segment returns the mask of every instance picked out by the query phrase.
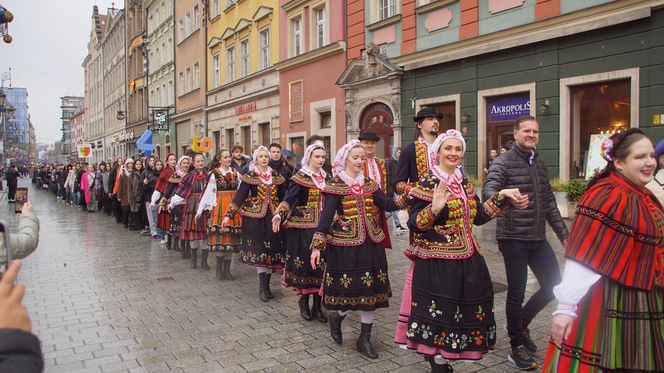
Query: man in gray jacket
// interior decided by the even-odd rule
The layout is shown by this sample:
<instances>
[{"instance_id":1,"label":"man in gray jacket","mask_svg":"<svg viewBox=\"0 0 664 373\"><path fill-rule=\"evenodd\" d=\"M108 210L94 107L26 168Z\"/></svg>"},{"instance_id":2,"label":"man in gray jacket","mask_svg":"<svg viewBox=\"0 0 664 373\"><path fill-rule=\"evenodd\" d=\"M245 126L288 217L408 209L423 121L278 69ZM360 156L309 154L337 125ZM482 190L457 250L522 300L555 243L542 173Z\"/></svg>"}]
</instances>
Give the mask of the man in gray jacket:
<instances>
[{"instance_id":1,"label":"man in gray jacket","mask_svg":"<svg viewBox=\"0 0 664 373\"><path fill-rule=\"evenodd\" d=\"M482 191L485 200L505 188L517 188L529 197L526 209L511 209L498 219L496 234L499 249L503 255L508 283L508 291L506 303L507 325L512 351L507 359L520 369L533 369L538 366L530 354L538 349L530 338L528 327L533 318L554 298L552 288L560 282L560 270L554 253L546 238L546 221L550 224L561 242L565 245L568 235L568 230L557 208L554 195L549 183L546 165L539 159L536 147L539 137L538 123L534 117L524 116L516 120L514 130L515 145L511 149L494 160L489 168L486 181ZM529 266L540 284L540 289L523 305Z\"/></svg>"}]
</instances>

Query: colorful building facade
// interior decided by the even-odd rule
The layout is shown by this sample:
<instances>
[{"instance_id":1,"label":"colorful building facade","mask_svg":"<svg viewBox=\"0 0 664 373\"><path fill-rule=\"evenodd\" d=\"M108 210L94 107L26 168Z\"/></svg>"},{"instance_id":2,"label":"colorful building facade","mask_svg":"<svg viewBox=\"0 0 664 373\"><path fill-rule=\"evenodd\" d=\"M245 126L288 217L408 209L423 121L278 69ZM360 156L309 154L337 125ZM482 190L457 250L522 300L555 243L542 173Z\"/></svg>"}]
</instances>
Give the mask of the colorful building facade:
<instances>
[{"instance_id":1,"label":"colorful building facade","mask_svg":"<svg viewBox=\"0 0 664 373\"><path fill-rule=\"evenodd\" d=\"M136 141L147 128L148 108L147 75L147 51L145 43L147 32L147 13L144 0L127 0L125 4L126 12L126 42L127 50L126 54L127 92L127 103L126 126L119 136L119 143L125 145L126 155L133 156L137 154Z\"/></svg>"},{"instance_id":2,"label":"colorful building facade","mask_svg":"<svg viewBox=\"0 0 664 373\"><path fill-rule=\"evenodd\" d=\"M103 72L103 52L102 43L106 29L107 15L99 14L98 7L93 5L93 10L91 18L91 27L88 45L88 53L84 60L82 65L84 69L84 95L85 99L84 110L87 120L83 121L86 127L84 130L86 137L77 139L83 142L88 142L91 147L91 153L90 160L98 162L104 159L102 141L104 134L104 100L103 83L104 79ZM77 142L73 151L77 152L80 145Z\"/></svg>"},{"instance_id":3,"label":"colorful building facade","mask_svg":"<svg viewBox=\"0 0 664 373\"><path fill-rule=\"evenodd\" d=\"M102 42L103 67L103 93L104 115L104 130L101 145L97 140L96 145L97 150L101 147L104 159L115 159L127 155L126 142L119 139L125 132L127 106L126 95L127 91L126 76L126 14L124 10L111 8L107 13L106 28Z\"/></svg>"}]
</instances>

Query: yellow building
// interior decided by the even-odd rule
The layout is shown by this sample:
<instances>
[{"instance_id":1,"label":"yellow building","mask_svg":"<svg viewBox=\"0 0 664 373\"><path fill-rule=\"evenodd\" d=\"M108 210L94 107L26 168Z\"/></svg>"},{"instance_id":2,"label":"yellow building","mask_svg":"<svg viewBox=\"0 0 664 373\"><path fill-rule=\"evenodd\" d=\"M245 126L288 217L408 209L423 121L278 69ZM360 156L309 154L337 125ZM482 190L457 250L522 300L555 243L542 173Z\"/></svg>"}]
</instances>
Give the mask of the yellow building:
<instances>
[{"instance_id":1,"label":"yellow building","mask_svg":"<svg viewBox=\"0 0 664 373\"><path fill-rule=\"evenodd\" d=\"M279 75L273 66L279 59L279 0L209 0L208 42L207 47L207 96L208 132L214 143L216 149L228 149L237 144L242 145L248 155L253 147L279 141Z\"/></svg>"}]
</instances>

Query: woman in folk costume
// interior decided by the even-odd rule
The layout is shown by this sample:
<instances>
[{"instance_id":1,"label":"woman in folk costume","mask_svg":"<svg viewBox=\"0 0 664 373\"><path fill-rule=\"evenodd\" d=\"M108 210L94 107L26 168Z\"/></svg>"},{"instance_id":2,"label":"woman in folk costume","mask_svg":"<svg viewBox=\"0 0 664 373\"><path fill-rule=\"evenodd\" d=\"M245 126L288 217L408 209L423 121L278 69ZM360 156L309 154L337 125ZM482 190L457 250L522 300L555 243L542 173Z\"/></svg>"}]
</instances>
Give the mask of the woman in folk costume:
<instances>
[{"instance_id":1,"label":"woman in folk costume","mask_svg":"<svg viewBox=\"0 0 664 373\"><path fill-rule=\"evenodd\" d=\"M151 197L150 205L150 209L158 208L157 223L157 227L160 235L164 236L164 240L160 241L160 243L165 243L168 250L174 249L180 251L177 243L170 234L168 234L170 222L170 213L164 207L167 203L167 199L165 195L169 184L169 180L175 172L175 168L177 161L176 155L173 153L168 153L165 159L166 165L160 174L155 184L155 189Z\"/></svg>"},{"instance_id":2,"label":"woman in folk costume","mask_svg":"<svg viewBox=\"0 0 664 373\"><path fill-rule=\"evenodd\" d=\"M183 242L188 242L191 250L191 268L197 268L197 249L201 248L201 268L206 270L210 269L207 262L209 251L207 245L207 220L208 214L206 210L197 215L198 207L206 187L207 181L205 169L205 158L202 153L194 153L193 160L194 169L188 172L179 185L168 206L171 211L175 206L182 205L183 209L181 224L180 240Z\"/></svg>"},{"instance_id":3,"label":"woman in folk costume","mask_svg":"<svg viewBox=\"0 0 664 373\"><path fill-rule=\"evenodd\" d=\"M390 198L382 191L377 183L363 174L365 150L358 140L352 140L338 151L333 164L333 172L335 176L324 188L324 207L311 246L311 265L313 269L319 265L322 252L326 254L326 267L323 282L323 305L329 310L333 311L330 316L330 332L333 340L338 344L342 343L341 323L349 311L359 311L361 319L361 333L356 343L357 350L369 358L379 358L370 341L375 309L388 307L388 300L391 296L391 292L384 241L388 233L381 226L381 218L383 211L393 211L406 207L404 197Z\"/></svg>"},{"instance_id":4,"label":"woman in folk costume","mask_svg":"<svg viewBox=\"0 0 664 373\"><path fill-rule=\"evenodd\" d=\"M228 150L221 150L215 156L212 163L212 169L209 174L207 186L196 215L201 215L204 210L212 210L208 222L208 243L210 250L216 254L216 277L220 280L233 280L230 270L233 253L240 244L241 218L237 215L222 229L222 222L232 201L240 182L240 174L231 167L232 155Z\"/></svg>"},{"instance_id":5,"label":"woman in folk costume","mask_svg":"<svg viewBox=\"0 0 664 373\"><path fill-rule=\"evenodd\" d=\"M420 180L410 191L413 201L409 214L408 226L413 233L412 242L405 253L414 263L407 274L403 296L411 307L400 310L395 342L424 355L430 364L432 372L452 372L448 359L477 360L494 347L496 340L496 327L493 311L493 292L491 278L484 259L472 234L472 225L481 225L488 222L510 206L508 198L520 207L527 205L527 196L520 194L518 189L505 189L482 204L474 188L463 175L458 167L461 163L466 149L465 140L457 130L449 130L437 137L432 146L437 161L427 176Z\"/></svg>"},{"instance_id":6,"label":"woman in folk costume","mask_svg":"<svg viewBox=\"0 0 664 373\"><path fill-rule=\"evenodd\" d=\"M169 178L167 188L160 201L160 207L167 211L169 215L168 235L171 236L172 246L177 249L179 245L182 259L187 259L190 257L190 253L186 250L186 246L185 242L180 240L180 238L182 227L181 223L183 211L183 205L180 204L173 207L172 209L168 209L171 200L179 186L182 180L188 173L191 163L191 158L187 156L181 156L178 161L175 168L175 172Z\"/></svg>"},{"instance_id":7,"label":"woman in folk costume","mask_svg":"<svg viewBox=\"0 0 664 373\"><path fill-rule=\"evenodd\" d=\"M86 208L88 212L92 212L96 210L96 201L95 199L96 195L95 190L96 182L96 175L93 164L88 164L86 169L81 178L81 183L80 188L84 195L85 200L86 204Z\"/></svg>"},{"instance_id":8,"label":"woman in folk costume","mask_svg":"<svg viewBox=\"0 0 664 373\"><path fill-rule=\"evenodd\" d=\"M272 231L272 218L281 199L284 195L286 190L286 181L284 177L269 167L270 154L266 146L260 146L254 151L248 172L241 177L241 184L232 202L228 208L222 224L222 229L229 225L239 211L242 218L242 247L240 251L240 261L245 264L256 266L259 277L259 295L261 300L265 302L273 297L270 287L271 274L273 269L283 268L285 255L280 236Z\"/></svg>"},{"instance_id":9,"label":"woman in folk costume","mask_svg":"<svg viewBox=\"0 0 664 373\"><path fill-rule=\"evenodd\" d=\"M664 210L656 198L645 186L653 179L656 165L655 154L652 144L641 130L635 128L611 136L602 146L602 155L609 164L589 182L589 187L579 201L565 253L566 259L562 282L553 289L559 303L553 317L552 338L544 363L543 372L664 372Z\"/></svg>"},{"instance_id":10,"label":"woman in folk costume","mask_svg":"<svg viewBox=\"0 0 664 373\"><path fill-rule=\"evenodd\" d=\"M286 230L286 264L282 281L284 286L293 288L300 297L299 302L301 316L308 321L314 318L319 321L325 323L327 319L321 309L321 300L319 293L323 275L322 271L323 263L314 268L310 264L310 246L318 224L323 204L321 191L326 187L326 181L330 178L322 168L326 158L326 152L325 147L317 143L307 146L302 161L301 169L290 179L288 190L276 213L272 219L273 231L278 232L282 222ZM313 306L309 308L309 294L313 295Z\"/></svg>"}]
</instances>

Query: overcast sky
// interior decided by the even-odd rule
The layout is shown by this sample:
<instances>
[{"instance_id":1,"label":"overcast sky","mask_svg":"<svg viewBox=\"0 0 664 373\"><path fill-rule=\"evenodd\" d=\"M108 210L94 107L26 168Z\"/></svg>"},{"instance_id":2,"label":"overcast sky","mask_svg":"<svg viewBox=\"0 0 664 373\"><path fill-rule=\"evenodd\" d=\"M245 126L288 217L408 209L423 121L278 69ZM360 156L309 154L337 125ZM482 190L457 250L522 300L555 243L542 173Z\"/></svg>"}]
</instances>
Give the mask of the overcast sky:
<instances>
[{"instance_id":1,"label":"overcast sky","mask_svg":"<svg viewBox=\"0 0 664 373\"><path fill-rule=\"evenodd\" d=\"M0 40L0 74L12 68L12 87L27 87L29 111L36 133L38 142L52 143L61 139L60 97L66 95L83 96L83 69L81 65L86 55L91 23L92 6L97 5L101 14L107 14L106 8L111 7L112 0L0 0L0 4L9 10L14 14L14 19L9 25L9 32L13 39L12 44L7 44ZM117 0L114 5L121 9L124 5L124 0Z\"/></svg>"}]
</instances>

